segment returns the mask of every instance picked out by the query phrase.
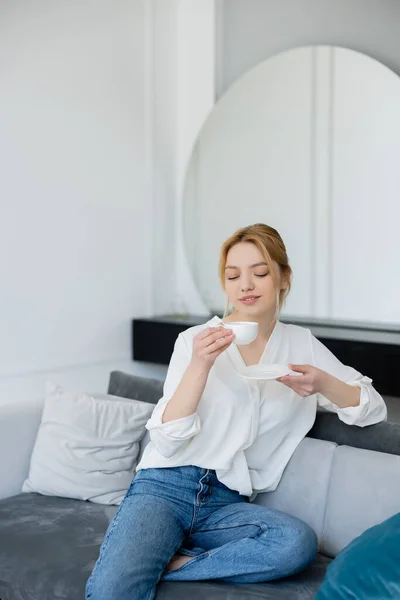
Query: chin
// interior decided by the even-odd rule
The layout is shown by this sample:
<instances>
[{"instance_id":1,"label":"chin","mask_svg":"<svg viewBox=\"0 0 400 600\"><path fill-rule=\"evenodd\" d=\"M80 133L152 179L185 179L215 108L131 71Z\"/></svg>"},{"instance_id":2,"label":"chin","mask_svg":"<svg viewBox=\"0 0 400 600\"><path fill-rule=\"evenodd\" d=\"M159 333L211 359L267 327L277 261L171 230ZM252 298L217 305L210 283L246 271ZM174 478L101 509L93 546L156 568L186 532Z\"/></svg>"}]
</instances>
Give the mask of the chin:
<instances>
[{"instance_id":1,"label":"chin","mask_svg":"<svg viewBox=\"0 0 400 600\"><path fill-rule=\"evenodd\" d=\"M244 316L253 317L264 314L266 311L264 308L255 306L241 306L235 310Z\"/></svg>"},{"instance_id":2,"label":"chin","mask_svg":"<svg viewBox=\"0 0 400 600\"><path fill-rule=\"evenodd\" d=\"M268 315L271 315L275 307L258 306L254 305L255 306L246 306L240 307L235 310L244 317L248 317L250 321L251 320L264 318Z\"/></svg>"}]
</instances>

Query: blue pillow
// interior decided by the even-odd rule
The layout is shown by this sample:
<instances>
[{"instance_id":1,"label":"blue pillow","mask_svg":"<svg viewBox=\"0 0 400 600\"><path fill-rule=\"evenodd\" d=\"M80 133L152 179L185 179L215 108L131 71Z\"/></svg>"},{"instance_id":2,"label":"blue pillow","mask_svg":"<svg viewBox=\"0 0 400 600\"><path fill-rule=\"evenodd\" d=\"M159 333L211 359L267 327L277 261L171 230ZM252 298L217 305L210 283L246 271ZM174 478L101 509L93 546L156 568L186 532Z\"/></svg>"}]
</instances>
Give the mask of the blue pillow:
<instances>
[{"instance_id":1,"label":"blue pillow","mask_svg":"<svg viewBox=\"0 0 400 600\"><path fill-rule=\"evenodd\" d=\"M367 530L341 551L328 567L324 581L314 600L400 600L400 512L389 519Z\"/></svg>"}]
</instances>

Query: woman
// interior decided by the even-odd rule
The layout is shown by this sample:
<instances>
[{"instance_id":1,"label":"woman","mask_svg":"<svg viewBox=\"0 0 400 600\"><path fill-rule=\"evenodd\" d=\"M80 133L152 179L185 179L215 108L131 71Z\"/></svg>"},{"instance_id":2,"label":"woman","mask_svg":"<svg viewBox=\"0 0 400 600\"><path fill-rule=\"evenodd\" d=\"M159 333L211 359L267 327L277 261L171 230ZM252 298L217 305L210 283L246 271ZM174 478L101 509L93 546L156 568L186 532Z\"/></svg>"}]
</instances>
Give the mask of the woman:
<instances>
[{"instance_id":1,"label":"woman","mask_svg":"<svg viewBox=\"0 0 400 600\"><path fill-rule=\"evenodd\" d=\"M163 394L146 426L151 436L130 488L106 534L98 560L87 585L87 600L151 600L155 595L159 579L170 581L216 579L238 583L262 582L288 576L304 568L313 561L317 550L316 534L308 525L290 515L251 503L258 492L275 490L291 455L314 423L318 404L335 413L347 424L366 426L386 419L386 405L369 380L353 369L343 365L305 328L280 323L277 317L291 286L291 272L284 244L277 231L261 223L238 230L222 247L220 261L220 280L234 311L223 321L258 321L258 337L248 346L233 345L234 335L216 316L206 324L188 329L178 337L169 367ZM267 382L246 380L238 374L244 365L287 363L298 374Z\"/></svg>"}]
</instances>

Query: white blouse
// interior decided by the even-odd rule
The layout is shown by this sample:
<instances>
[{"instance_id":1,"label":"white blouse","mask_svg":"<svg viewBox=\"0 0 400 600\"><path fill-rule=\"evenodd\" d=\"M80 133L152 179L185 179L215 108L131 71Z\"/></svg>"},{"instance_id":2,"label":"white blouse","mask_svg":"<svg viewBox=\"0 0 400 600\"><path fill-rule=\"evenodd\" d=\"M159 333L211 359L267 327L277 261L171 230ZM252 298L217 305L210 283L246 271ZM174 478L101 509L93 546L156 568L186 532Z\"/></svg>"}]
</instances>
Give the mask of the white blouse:
<instances>
[{"instance_id":1,"label":"white blouse","mask_svg":"<svg viewBox=\"0 0 400 600\"><path fill-rule=\"evenodd\" d=\"M218 326L221 320L216 316L205 324L188 329L178 336L167 374L163 394L146 425L151 440L145 449L137 469L192 465L215 470L218 479L228 487L254 499L257 493L275 490L286 466L296 448L314 424L318 405L337 414L344 423L363 427L385 420L387 416L386 406L382 398L372 386L372 380L340 362L307 328L277 322L261 357L260 364L310 364L331 374L347 384L361 388L360 405L355 407L340 408L319 393L303 398L282 383L272 380L264 381L244 379L238 372L246 366L237 347L233 344L217 358L211 370L196 412L190 416L162 423L162 416L168 402L174 393L191 359L194 337L205 328Z\"/></svg>"}]
</instances>

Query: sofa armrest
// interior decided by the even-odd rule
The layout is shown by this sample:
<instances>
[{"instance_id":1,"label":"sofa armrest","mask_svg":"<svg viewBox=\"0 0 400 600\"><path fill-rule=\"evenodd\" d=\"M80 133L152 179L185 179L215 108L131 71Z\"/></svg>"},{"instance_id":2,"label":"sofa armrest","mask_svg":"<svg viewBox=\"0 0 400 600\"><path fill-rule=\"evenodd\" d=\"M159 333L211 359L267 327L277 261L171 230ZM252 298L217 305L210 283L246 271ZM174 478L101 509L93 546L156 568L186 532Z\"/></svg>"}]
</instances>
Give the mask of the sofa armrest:
<instances>
[{"instance_id":1,"label":"sofa armrest","mask_svg":"<svg viewBox=\"0 0 400 600\"><path fill-rule=\"evenodd\" d=\"M4 403L0 404L0 499L21 493L21 487L29 472L30 460L41 418L44 403L43 399L29 401Z\"/></svg>"}]
</instances>

